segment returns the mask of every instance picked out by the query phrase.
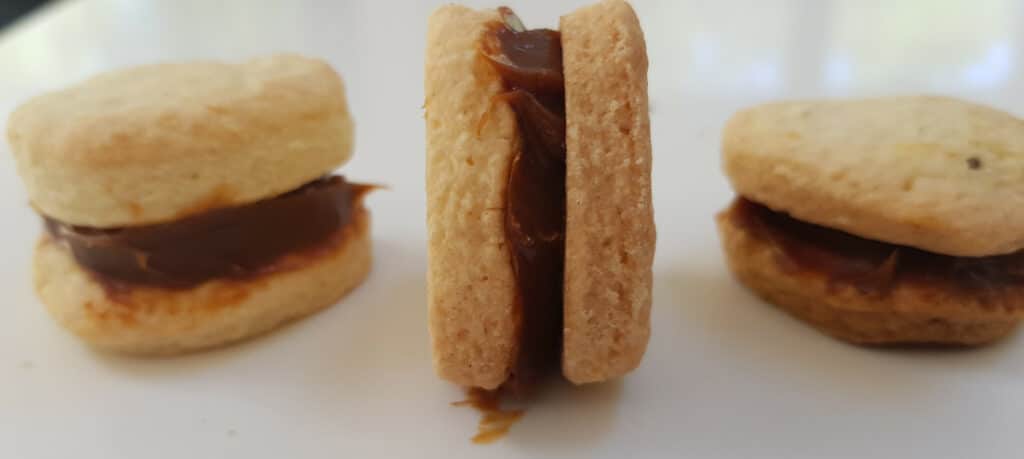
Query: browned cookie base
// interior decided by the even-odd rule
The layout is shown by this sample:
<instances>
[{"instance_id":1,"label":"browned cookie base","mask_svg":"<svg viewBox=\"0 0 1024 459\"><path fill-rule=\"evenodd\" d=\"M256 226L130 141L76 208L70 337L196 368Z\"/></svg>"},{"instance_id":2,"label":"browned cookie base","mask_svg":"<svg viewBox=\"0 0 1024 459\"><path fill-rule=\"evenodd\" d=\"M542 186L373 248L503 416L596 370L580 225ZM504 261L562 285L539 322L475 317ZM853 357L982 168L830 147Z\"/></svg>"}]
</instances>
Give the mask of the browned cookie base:
<instances>
[{"instance_id":1,"label":"browned cookie base","mask_svg":"<svg viewBox=\"0 0 1024 459\"><path fill-rule=\"evenodd\" d=\"M772 239L759 236L731 218L731 208L717 216L719 231L729 267L738 280L767 301L824 332L837 338L857 344L877 345L926 344L951 345L982 345L1002 338L1015 329L1024 314L1024 287L1007 287L977 295L939 285L898 283L884 294L863 291L852 285L838 282L821 273L794 269L783 261L781 249Z\"/></svg>"},{"instance_id":2,"label":"browned cookie base","mask_svg":"<svg viewBox=\"0 0 1024 459\"><path fill-rule=\"evenodd\" d=\"M283 257L267 273L246 279L210 281L189 289L170 289L109 283L81 267L66 248L44 235L36 249L34 264L36 291L55 320L94 348L111 352L140 355L170 355L220 346L270 331L285 323L311 314L333 304L363 281L371 266L369 215L360 205L353 215L353 221L341 229L325 245Z\"/></svg>"}]
</instances>

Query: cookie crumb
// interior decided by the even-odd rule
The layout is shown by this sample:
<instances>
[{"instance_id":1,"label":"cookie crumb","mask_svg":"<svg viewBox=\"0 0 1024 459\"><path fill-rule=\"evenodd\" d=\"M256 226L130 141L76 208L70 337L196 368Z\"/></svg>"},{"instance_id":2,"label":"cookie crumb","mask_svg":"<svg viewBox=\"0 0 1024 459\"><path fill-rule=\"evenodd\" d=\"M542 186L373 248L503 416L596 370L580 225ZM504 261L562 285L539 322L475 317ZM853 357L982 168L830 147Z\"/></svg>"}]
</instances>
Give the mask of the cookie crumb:
<instances>
[{"instance_id":1,"label":"cookie crumb","mask_svg":"<svg viewBox=\"0 0 1024 459\"><path fill-rule=\"evenodd\" d=\"M980 158L976 157L971 157L967 159L967 164L970 170L977 170L981 169L982 165Z\"/></svg>"}]
</instances>

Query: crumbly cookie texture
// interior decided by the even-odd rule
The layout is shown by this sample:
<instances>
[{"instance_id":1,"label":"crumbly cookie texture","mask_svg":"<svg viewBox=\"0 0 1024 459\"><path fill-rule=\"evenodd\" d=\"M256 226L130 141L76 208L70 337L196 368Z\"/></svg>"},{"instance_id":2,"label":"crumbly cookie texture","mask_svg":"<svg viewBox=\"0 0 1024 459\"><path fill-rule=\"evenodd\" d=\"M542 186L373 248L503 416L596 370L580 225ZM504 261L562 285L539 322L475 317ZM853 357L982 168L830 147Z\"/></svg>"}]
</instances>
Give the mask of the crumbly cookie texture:
<instances>
[{"instance_id":1,"label":"crumbly cookie texture","mask_svg":"<svg viewBox=\"0 0 1024 459\"><path fill-rule=\"evenodd\" d=\"M627 373L639 365L649 340L653 258L656 245L651 193L651 151L647 86L647 57L643 31L630 5L620 0L606 0L566 15L560 20L566 88L567 148L567 171L563 375L576 384L604 381Z\"/></svg>"},{"instance_id":2,"label":"crumbly cookie texture","mask_svg":"<svg viewBox=\"0 0 1024 459\"><path fill-rule=\"evenodd\" d=\"M341 78L326 62L294 55L276 55L235 63L202 61L141 66L103 74L67 89L36 97L17 109L10 117L7 134L16 163L33 205L43 214L69 224L105 228L167 222L207 210L250 203L290 191L341 166L352 155L353 131Z\"/></svg>"},{"instance_id":3,"label":"crumbly cookie texture","mask_svg":"<svg viewBox=\"0 0 1024 459\"><path fill-rule=\"evenodd\" d=\"M504 231L504 201L510 164L518 142L514 117L507 104L495 103L494 97L504 90L501 78L478 54L478 43L487 22L501 20L497 10L476 11L459 6L444 6L435 11L429 18L425 70L425 109L427 140L426 178L428 245L429 261L427 279L429 322L435 370L443 378L464 386L495 389L507 379L518 352L519 313L515 305L515 281Z\"/></svg>"},{"instance_id":4,"label":"crumbly cookie texture","mask_svg":"<svg viewBox=\"0 0 1024 459\"><path fill-rule=\"evenodd\" d=\"M984 256L1009 253L1024 248L1024 140L1024 122L1008 113L946 97L917 96L854 100L769 103L741 111L729 121L723 135L723 166L737 193L802 220L872 239L955 256Z\"/></svg>"},{"instance_id":5,"label":"crumbly cookie texture","mask_svg":"<svg viewBox=\"0 0 1024 459\"><path fill-rule=\"evenodd\" d=\"M109 291L76 262L67 248L44 235L37 246L34 261L35 288L39 296L57 322L97 349L118 353L142 355L168 355L216 347L270 331L289 321L306 316L333 304L363 281L371 268L370 231L370 216L360 207L353 215L353 220L336 234L332 246L307 253L290 255L278 262L280 271L246 280L213 280L190 289L180 290L135 286Z\"/></svg>"},{"instance_id":6,"label":"crumbly cookie texture","mask_svg":"<svg viewBox=\"0 0 1024 459\"><path fill-rule=\"evenodd\" d=\"M717 216L718 229L729 267L737 279L767 301L827 334L852 343L874 345L919 344L980 345L1002 338L1015 329L1024 316L1024 286L1005 287L982 295L973 295L950 286L898 283L885 295L865 292L851 285L832 282L825 273L792 270L779 262L779 253L783 249L770 239L751 233L745 226L736 224L731 217L731 208Z\"/></svg>"}]
</instances>

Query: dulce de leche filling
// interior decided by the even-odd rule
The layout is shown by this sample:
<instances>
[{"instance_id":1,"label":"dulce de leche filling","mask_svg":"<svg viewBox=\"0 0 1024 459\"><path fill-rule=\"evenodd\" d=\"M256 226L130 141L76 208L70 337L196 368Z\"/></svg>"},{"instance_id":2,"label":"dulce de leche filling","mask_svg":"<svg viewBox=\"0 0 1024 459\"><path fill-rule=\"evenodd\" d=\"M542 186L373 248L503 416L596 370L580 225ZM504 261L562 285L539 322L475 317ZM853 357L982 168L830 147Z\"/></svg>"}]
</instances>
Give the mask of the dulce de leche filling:
<instances>
[{"instance_id":1,"label":"dulce de leche filling","mask_svg":"<svg viewBox=\"0 0 1024 459\"><path fill-rule=\"evenodd\" d=\"M519 145L510 165L505 202L505 233L511 256L517 291L517 306L520 317L519 341L520 349L512 373L503 387L514 392L559 365L561 351L562 305L565 221L565 101L560 32L545 29L525 30L509 8L500 8L504 21L490 24L481 42L481 52L503 79L505 91L496 97L508 104L514 112L519 132Z\"/></svg>"},{"instance_id":2,"label":"dulce de leche filling","mask_svg":"<svg viewBox=\"0 0 1024 459\"><path fill-rule=\"evenodd\" d=\"M369 187L350 184L341 176L329 176L309 183L291 192L272 198L240 206L214 210L167 223L112 229L101 229L69 225L44 216L45 227L51 237L68 247L78 264L105 280L129 284L174 288L188 288L213 279L238 279L265 273L283 255L316 247L329 241L333 234L350 222L356 202Z\"/></svg>"},{"instance_id":3,"label":"dulce de leche filling","mask_svg":"<svg viewBox=\"0 0 1024 459\"><path fill-rule=\"evenodd\" d=\"M1001 288L1024 285L1024 252L984 257L963 257L944 255L905 246L861 238L844 232L801 221L744 198L738 198L725 217L754 237L767 239L780 249L777 260L783 268L797 272L823 273L834 283L852 285L866 293L885 295L902 282L973 295L997 291Z\"/></svg>"}]
</instances>

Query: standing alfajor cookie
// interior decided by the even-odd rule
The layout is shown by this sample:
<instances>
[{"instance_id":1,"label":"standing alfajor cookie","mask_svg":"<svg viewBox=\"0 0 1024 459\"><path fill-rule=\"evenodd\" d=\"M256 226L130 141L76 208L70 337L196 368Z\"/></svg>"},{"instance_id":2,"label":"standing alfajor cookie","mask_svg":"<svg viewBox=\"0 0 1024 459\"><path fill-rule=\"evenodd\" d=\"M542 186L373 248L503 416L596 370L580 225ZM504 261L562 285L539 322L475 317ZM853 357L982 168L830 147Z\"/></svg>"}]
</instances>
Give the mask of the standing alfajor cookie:
<instances>
[{"instance_id":1,"label":"standing alfajor cookie","mask_svg":"<svg viewBox=\"0 0 1024 459\"><path fill-rule=\"evenodd\" d=\"M774 103L743 110L730 120L723 135L723 166L739 197L717 219L729 265L739 280L769 301L830 334L852 342L870 344L928 343L977 345L993 341L1011 332L1024 316L1024 128L1024 121L999 111L953 99L937 97L896 97L866 100Z\"/></svg>"},{"instance_id":2,"label":"standing alfajor cookie","mask_svg":"<svg viewBox=\"0 0 1024 459\"><path fill-rule=\"evenodd\" d=\"M361 202L368 188L330 174L351 156L353 127L340 77L323 61L292 55L279 55L238 63L192 62L143 66L100 75L71 88L32 99L10 115L8 138L32 204L44 220L46 232L38 244L35 257L35 284L39 295L57 321L97 348L136 354L176 353L223 344L257 334L332 304L362 281L370 268L369 217Z\"/></svg>"},{"instance_id":3,"label":"standing alfajor cookie","mask_svg":"<svg viewBox=\"0 0 1024 459\"><path fill-rule=\"evenodd\" d=\"M441 7L430 17L426 62L427 184L429 248L428 305L435 368L441 377L462 385L488 389L516 387L558 367L566 378L578 384L602 381L625 374L641 363L650 331L651 271L655 242L650 183L651 156L647 96L647 55L642 31L632 8L621 0L607 0L563 16L560 30L526 29L510 9L473 10L458 6Z\"/></svg>"}]
</instances>

